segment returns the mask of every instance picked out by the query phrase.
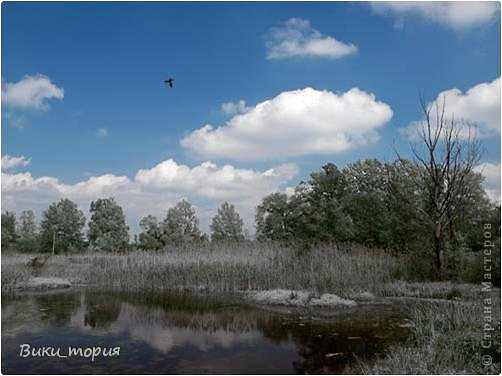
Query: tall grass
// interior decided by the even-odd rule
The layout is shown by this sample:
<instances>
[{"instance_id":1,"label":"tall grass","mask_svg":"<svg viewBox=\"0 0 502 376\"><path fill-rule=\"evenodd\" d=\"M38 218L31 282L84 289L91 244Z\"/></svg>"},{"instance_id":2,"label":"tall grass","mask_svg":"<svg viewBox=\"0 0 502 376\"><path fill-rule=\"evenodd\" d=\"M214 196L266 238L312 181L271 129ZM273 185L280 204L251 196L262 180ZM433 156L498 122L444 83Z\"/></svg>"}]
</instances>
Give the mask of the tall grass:
<instances>
[{"instance_id":1,"label":"tall grass","mask_svg":"<svg viewBox=\"0 0 502 376\"><path fill-rule=\"evenodd\" d=\"M213 244L179 247L156 252L138 251L120 254L104 253L87 253L68 255L58 255L51 257L39 272L41 276L51 276L67 278L74 283L81 283L109 290L138 291L160 291L176 289L203 290L218 292L230 292L248 290L260 290L280 288L298 290L302 289L322 293L328 292L344 296L362 291L376 291L383 285L393 280L400 266L395 258L381 251L357 247L341 249L334 247L320 247L301 255L293 249L274 243L249 242L238 244ZM2 276L9 274L9 270L28 270L24 263L30 256L3 255Z\"/></svg>"},{"instance_id":2,"label":"tall grass","mask_svg":"<svg viewBox=\"0 0 502 376\"><path fill-rule=\"evenodd\" d=\"M386 357L371 364L362 364L362 372L368 374L500 374L500 291L496 290L492 295L492 325L495 329L492 333L492 345L489 349L482 348L483 330L483 297L479 296L476 301L450 302L441 304L425 303L417 306L412 313L413 335L410 343L404 346L400 345L389 350ZM488 366L483 365L482 356L490 356L493 360L493 364Z\"/></svg>"},{"instance_id":3,"label":"tall grass","mask_svg":"<svg viewBox=\"0 0 502 376\"><path fill-rule=\"evenodd\" d=\"M479 286L466 283L453 283L450 281L420 283L416 282L408 282L400 280L383 285L377 295L388 297L402 297L424 299L469 300L474 300L479 298Z\"/></svg>"},{"instance_id":4,"label":"tall grass","mask_svg":"<svg viewBox=\"0 0 502 376\"><path fill-rule=\"evenodd\" d=\"M20 254L12 252L4 252L2 256L1 277L2 291L8 291L15 288L17 284L21 283L29 279L32 275L32 271L25 265L30 259L34 255Z\"/></svg>"}]
</instances>

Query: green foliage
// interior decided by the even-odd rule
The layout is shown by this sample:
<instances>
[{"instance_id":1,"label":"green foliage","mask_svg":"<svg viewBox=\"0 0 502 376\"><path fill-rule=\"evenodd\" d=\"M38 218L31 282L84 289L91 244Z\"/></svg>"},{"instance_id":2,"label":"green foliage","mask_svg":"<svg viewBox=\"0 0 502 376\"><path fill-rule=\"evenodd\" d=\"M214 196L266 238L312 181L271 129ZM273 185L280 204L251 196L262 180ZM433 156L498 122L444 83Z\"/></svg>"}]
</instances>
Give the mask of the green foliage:
<instances>
[{"instance_id":1,"label":"green foliage","mask_svg":"<svg viewBox=\"0 0 502 376\"><path fill-rule=\"evenodd\" d=\"M162 236L156 216L149 215L143 218L142 218L139 224L142 231L139 235L138 242L138 248L144 250L157 250L163 248Z\"/></svg>"},{"instance_id":2,"label":"green foliage","mask_svg":"<svg viewBox=\"0 0 502 376\"><path fill-rule=\"evenodd\" d=\"M371 247L376 247L393 250L400 253L406 252L412 249L416 251L424 246L422 232L419 223L419 214L422 203L422 189L415 182L420 179L421 172L419 167L411 162L404 160L384 164L374 159L358 161L347 166L343 171L346 183L346 188L344 198L344 206L353 223L354 229L351 241Z\"/></svg>"},{"instance_id":3,"label":"green foliage","mask_svg":"<svg viewBox=\"0 0 502 376\"><path fill-rule=\"evenodd\" d=\"M463 269L459 279L475 283L480 283L480 281L491 281L495 287L501 287L501 245L500 236L493 240L493 248L491 245L483 250L475 252L470 252L469 262ZM488 278L484 278L486 273Z\"/></svg>"},{"instance_id":4,"label":"green foliage","mask_svg":"<svg viewBox=\"0 0 502 376\"><path fill-rule=\"evenodd\" d=\"M193 208L189 202L185 200L181 200L175 207L169 209L166 217L160 226L163 245L176 244L181 244L187 242L200 241L201 235L199 228L199 221Z\"/></svg>"},{"instance_id":5,"label":"green foliage","mask_svg":"<svg viewBox=\"0 0 502 376\"><path fill-rule=\"evenodd\" d=\"M243 221L236 210L235 207L227 202L224 202L218 209L217 214L213 218L210 226L211 232L211 239L218 241L226 240L227 241L240 241L244 240L243 229Z\"/></svg>"},{"instance_id":6,"label":"green foliage","mask_svg":"<svg viewBox=\"0 0 502 376\"><path fill-rule=\"evenodd\" d=\"M107 199L100 199L91 202L90 207L91 218L89 225L88 237L90 244L90 249L101 251L113 251L117 252L126 251L129 246L129 228L126 224L125 217L122 209L112 197Z\"/></svg>"},{"instance_id":7,"label":"green foliage","mask_svg":"<svg viewBox=\"0 0 502 376\"><path fill-rule=\"evenodd\" d=\"M399 160L386 165L388 176L387 198L388 216L388 227L391 234L388 248L398 253L414 253L417 257L422 257L429 253L429 233L425 231L421 217L421 213L425 197L421 185L418 183L421 179L422 171L420 167L411 161L405 160Z\"/></svg>"},{"instance_id":8,"label":"green foliage","mask_svg":"<svg viewBox=\"0 0 502 376\"><path fill-rule=\"evenodd\" d=\"M397 255L401 255L407 271L406 278L413 280L425 280L438 277L459 280L467 276L466 271L474 267L471 252L483 248L483 227L487 222L492 225L495 240L500 238L500 207L494 208L487 199L481 184L481 175L472 172L465 175L462 194L449 209L446 224L442 229L441 273L437 273L437 240L434 236L435 223L430 222L428 191L425 186L425 169L414 162L402 159L386 164L374 160L361 160L346 166L341 173L333 163L326 164L321 171L312 173L308 182L302 182L295 189L294 194L288 197L285 193L274 193L264 198L258 207L255 219L258 240L277 240L299 244L301 249L311 249L316 243L349 242L389 250Z\"/></svg>"},{"instance_id":9,"label":"green foliage","mask_svg":"<svg viewBox=\"0 0 502 376\"><path fill-rule=\"evenodd\" d=\"M35 213L31 210L24 210L19 216L19 226L17 230L18 239L17 250L24 252L33 252L38 251L39 245L39 241L37 232L37 228L35 220Z\"/></svg>"},{"instance_id":10,"label":"green foliage","mask_svg":"<svg viewBox=\"0 0 502 376\"><path fill-rule=\"evenodd\" d=\"M273 193L263 199L261 204L257 207L256 218L255 216L257 239L260 240L286 240L291 237L292 233L289 224L290 219L289 210L289 204L287 195L282 193Z\"/></svg>"},{"instance_id":11,"label":"green foliage","mask_svg":"<svg viewBox=\"0 0 502 376\"><path fill-rule=\"evenodd\" d=\"M138 240L138 248L144 250L158 250L165 247L175 245L179 245L196 241L199 242L204 241L205 237L201 235L199 228L199 221L193 208L188 201L182 200L173 207L168 210L166 218L160 224L155 216L149 215L141 219L140 223L140 227L142 231L139 235Z\"/></svg>"},{"instance_id":12,"label":"green foliage","mask_svg":"<svg viewBox=\"0 0 502 376\"><path fill-rule=\"evenodd\" d=\"M388 184L389 176L387 166L376 160L361 160L344 168L343 173L346 184L344 195L344 206L353 223L353 232L352 241L361 244L372 247L388 248L392 237L390 226L391 217L389 207L389 199Z\"/></svg>"},{"instance_id":13,"label":"green foliage","mask_svg":"<svg viewBox=\"0 0 502 376\"><path fill-rule=\"evenodd\" d=\"M299 201L304 203L303 207L308 208L310 225L311 229L304 234L306 239L311 241L313 240L321 242L336 242L349 240L352 234L353 228L352 220L345 210L343 203L343 197L346 185L343 175L334 164L328 163L322 167L322 171L311 173L311 178L307 184L303 184L300 190L304 191L297 196L302 198Z\"/></svg>"},{"instance_id":14,"label":"green foliage","mask_svg":"<svg viewBox=\"0 0 502 376\"><path fill-rule=\"evenodd\" d=\"M342 201L345 184L341 173L334 164L326 164L322 171L311 173L311 179L306 183L301 183L295 190L294 195L289 198L285 193L274 193L264 198L262 202L257 208L255 220L258 240L299 240L306 244L312 244L318 242L333 242L349 240L352 232L352 221L343 208Z\"/></svg>"},{"instance_id":15,"label":"green foliage","mask_svg":"<svg viewBox=\"0 0 502 376\"><path fill-rule=\"evenodd\" d=\"M2 250L6 250L14 246L16 242L17 238L16 233L16 218L14 213L7 211L1 214L1 236Z\"/></svg>"},{"instance_id":16,"label":"green foliage","mask_svg":"<svg viewBox=\"0 0 502 376\"><path fill-rule=\"evenodd\" d=\"M68 199L61 199L59 202L51 204L48 209L43 212L41 224L41 246L43 251L51 251L54 238L55 250L56 252L82 249L83 245L83 228L85 224L85 218L83 212L79 209L75 203Z\"/></svg>"}]
</instances>

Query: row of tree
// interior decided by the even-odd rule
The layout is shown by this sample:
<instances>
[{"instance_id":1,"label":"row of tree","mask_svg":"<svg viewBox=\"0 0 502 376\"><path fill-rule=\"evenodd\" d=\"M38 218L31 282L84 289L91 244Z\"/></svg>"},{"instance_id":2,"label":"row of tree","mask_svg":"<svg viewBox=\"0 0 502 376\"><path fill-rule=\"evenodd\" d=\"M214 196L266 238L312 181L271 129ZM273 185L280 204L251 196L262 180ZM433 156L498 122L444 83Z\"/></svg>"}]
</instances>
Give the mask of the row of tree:
<instances>
[{"instance_id":1,"label":"row of tree","mask_svg":"<svg viewBox=\"0 0 502 376\"><path fill-rule=\"evenodd\" d=\"M135 240L134 244L130 244L129 231L122 208L112 198L93 200L90 205L91 218L88 225L87 240L84 235L85 216L75 203L68 199L63 199L50 205L42 214L42 219L38 230L33 210L28 210L21 212L17 221L15 214L11 212L2 213L1 223L2 229L2 249L15 249L22 252L45 251L52 251L56 253L62 251L88 249L99 251L124 251L129 249L133 246L146 250L155 250L163 248L169 245L177 245L187 242L210 240L206 234L202 234L199 228L199 222L194 209L188 201L183 200L168 210L166 218L160 224L155 216L149 215L140 221L141 232ZM244 239L243 230L243 222L233 205L226 202L221 205L211 223L211 239L215 241L239 241Z\"/></svg>"},{"instance_id":2,"label":"row of tree","mask_svg":"<svg viewBox=\"0 0 502 376\"><path fill-rule=\"evenodd\" d=\"M415 176L409 173L422 174L420 166L409 161L400 160L392 163L382 163L376 160L362 160L347 166L341 171L332 163L326 164L321 171L312 173L309 180L298 185L293 195L282 193L274 193L264 198L257 209L256 216L257 238L261 240L300 240L309 245L321 242L351 242L368 246L401 251L430 246L434 243L435 223L428 215L428 195L424 188L416 183ZM443 234L444 243L459 242L462 237L462 242L471 248L480 247L483 234L483 223L493 223L497 229L497 220L500 207L490 203L481 186L482 178L479 174L473 172L464 180L465 189L471 193L459 197L453 210L457 212L455 218L448 222L447 232Z\"/></svg>"},{"instance_id":3,"label":"row of tree","mask_svg":"<svg viewBox=\"0 0 502 376\"><path fill-rule=\"evenodd\" d=\"M360 160L340 170L332 163L326 164L321 171L313 172L307 182L302 182L296 187L294 194L274 193L264 198L256 210L256 237L260 240L301 241L309 245L321 242L344 242L348 241L373 247L402 251L425 246L427 241L433 243L434 238L430 236L435 224L428 215L428 194L422 184L417 184L416 176L424 175L424 171L418 164L404 160L398 160L392 163L383 163L377 160ZM74 202L64 199L52 204L43 213L38 232L34 212L29 210L20 213L17 224L15 214L8 212L2 214L2 243L4 247L27 251L39 249L57 251L81 248L87 244L91 250L116 251L129 249L129 231L122 208L111 198L94 200L90 205L90 217L86 242L83 231L85 223L84 215ZM450 208L450 216L455 210L455 219L448 222L447 234L443 235L446 243L458 245L459 241L471 248L478 246L483 233L479 229L479 223L496 222L498 208L490 204L481 186L482 176L471 171L461 184L469 194L460 195L454 207ZM161 221L149 214L139 222L141 232L134 243L138 248L155 250L171 245L204 240L210 238L199 230L199 220L193 207L188 201L183 200L167 211L166 217ZM210 223L211 240L244 240L243 221L233 205L224 202Z\"/></svg>"},{"instance_id":4,"label":"row of tree","mask_svg":"<svg viewBox=\"0 0 502 376\"><path fill-rule=\"evenodd\" d=\"M169 245L179 245L183 243L191 242L208 241L209 237L205 234L202 234L199 228L199 222L194 209L188 201L183 200L167 211L166 217L163 221L159 222L155 216L149 215L143 218L140 222L140 227L142 231L136 241L138 248L146 250L155 250L163 248ZM210 226L212 241L240 241L244 240L243 226L243 221L233 205L225 202L218 209L217 213L212 219Z\"/></svg>"}]
</instances>

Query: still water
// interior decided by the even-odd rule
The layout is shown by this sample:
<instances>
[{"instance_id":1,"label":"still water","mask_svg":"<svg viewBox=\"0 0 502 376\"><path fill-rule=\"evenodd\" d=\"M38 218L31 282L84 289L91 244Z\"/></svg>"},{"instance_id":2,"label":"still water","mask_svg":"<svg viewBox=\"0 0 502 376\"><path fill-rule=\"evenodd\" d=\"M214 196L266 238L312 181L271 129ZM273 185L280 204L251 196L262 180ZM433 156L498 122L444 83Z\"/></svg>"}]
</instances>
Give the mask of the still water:
<instances>
[{"instance_id":1,"label":"still water","mask_svg":"<svg viewBox=\"0 0 502 376\"><path fill-rule=\"evenodd\" d=\"M115 294L86 291L71 291L40 295L2 296L2 373L7 374L23 373L34 374L81 374L98 373L167 374L171 373L196 374L251 374L332 373L359 372L358 362L384 353L392 345L405 340L408 335L407 307L401 304L381 303L361 304L353 308L342 308L321 311L274 309L247 304L235 297L208 297L178 294L173 295ZM53 347L52 352L39 353L44 356L20 356L22 344L29 344L31 350ZM68 355L70 346L75 350L81 348L83 352L64 357L48 356L60 347L60 355ZM85 356L85 349L99 348L102 353L94 358Z\"/></svg>"}]
</instances>

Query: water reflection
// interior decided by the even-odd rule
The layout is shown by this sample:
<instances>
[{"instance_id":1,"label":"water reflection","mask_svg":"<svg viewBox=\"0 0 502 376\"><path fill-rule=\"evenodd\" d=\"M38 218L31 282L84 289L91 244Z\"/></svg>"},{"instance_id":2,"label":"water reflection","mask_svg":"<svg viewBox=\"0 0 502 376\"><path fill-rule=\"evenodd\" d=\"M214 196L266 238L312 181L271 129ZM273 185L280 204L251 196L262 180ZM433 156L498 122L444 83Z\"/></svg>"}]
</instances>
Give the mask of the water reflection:
<instances>
[{"instance_id":1,"label":"water reflection","mask_svg":"<svg viewBox=\"0 0 502 376\"><path fill-rule=\"evenodd\" d=\"M2 372L7 373L98 373L105 368L108 373L340 373L354 365L355 358L365 358L384 351L392 343L405 339L407 333L400 327L406 315L405 309L396 305L364 305L351 309L344 309L328 318L319 316L319 312L289 313L274 312L243 304L229 297L197 297L186 295L156 295L109 294L86 292L69 292L60 294L7 297L2 298ZM95 358L94 362L83 358L20 358L19 345L27 342L34 346L56 346L66 350L70 346L121 346L120 359Z\"/></svg>"}]
</instances>

